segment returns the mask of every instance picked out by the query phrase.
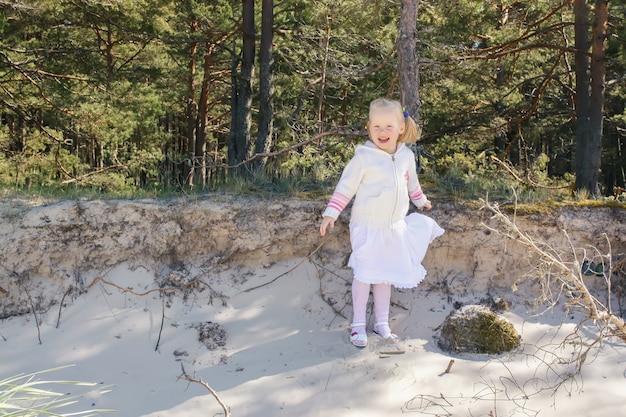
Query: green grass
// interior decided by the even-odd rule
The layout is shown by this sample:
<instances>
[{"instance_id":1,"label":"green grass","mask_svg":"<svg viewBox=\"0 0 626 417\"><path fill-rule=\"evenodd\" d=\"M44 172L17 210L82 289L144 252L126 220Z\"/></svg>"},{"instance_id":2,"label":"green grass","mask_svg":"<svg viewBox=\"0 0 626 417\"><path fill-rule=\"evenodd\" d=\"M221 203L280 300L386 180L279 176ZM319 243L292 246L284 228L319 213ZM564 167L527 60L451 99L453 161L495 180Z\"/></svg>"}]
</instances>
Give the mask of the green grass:
<instances>
[{"instance_id":1,"label":"green grass","mask_svg":"<svg viewBox=\"0 0 626 417\"><path fill-rule=\"evenodd\" d=\"M243 175L228 176L204 188L187 188L176 185L172 186L144 188L124 186L118 189L114 187L103 188L74 184L53 186L29 187L5 187L0 190L0 198L9 199L20 199L44 203L66 200L154 199L159 200L166 200L174 198L202 198L208 195L222 194L229 195L255 196L264 198L283 197L293 197L316 200L329 198L341 173L328 174L321 178L317 175L296 174L292 175L283 174L271 177L261 172L248 172ZM622 196L620 201L610 197L591 197L584 192L573 195L570 184L572 180L568 178L548 178L540 173L534 176L542 179L543 183L525 181L521 182L504 170L489 166L474 170L463 170L452 167L442 175L427 167L419 176L423 189L432 201L473 202L486 198L504 207L517 207L519 213L526 212L540 212L566 205L571 206L579 206L626 207L626 199Z\"/></svg>"},{"instance_id":2,"label":"green grass","mask_svg":"<svg viewBox=\"0 0 626 417\"><path fill-rule=\"evenodd\" d=\"M96 409L81 411L74 411L69 414L62 411L77 403L79 396L70 396L52 390L46 387L55 386L93 387L98 384L73 381L53 380L45 380L39 379L42 375L49 372L58 371L67 367L62 367L33 373L18 375L0 380L0 415L10 417L34 417L42 415L55 417L76 416L88 417L113 412L113 410ZM101 393L106 392L106 388L102 388Z\"/></svg>"}]
</instances>

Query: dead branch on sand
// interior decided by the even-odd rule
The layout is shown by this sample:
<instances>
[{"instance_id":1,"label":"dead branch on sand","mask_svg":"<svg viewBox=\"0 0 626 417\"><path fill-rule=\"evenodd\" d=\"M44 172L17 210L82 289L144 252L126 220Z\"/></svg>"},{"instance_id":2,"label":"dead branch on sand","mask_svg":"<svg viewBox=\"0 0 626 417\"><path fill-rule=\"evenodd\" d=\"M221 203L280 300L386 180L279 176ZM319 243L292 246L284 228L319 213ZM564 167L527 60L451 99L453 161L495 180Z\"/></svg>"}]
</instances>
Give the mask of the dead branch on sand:
<instances>
[{"instance_id":1,"label":"dead branch on sand","mask_svg":"<svg viewBox=\"0 0 626 417\"><path fill-rule=\"evenodd\" d=\"M302 265L305 261L310 259L324 244L327 241L325 240L305 258L301 260L298 264L291 268L287 271L279 275L270 281L245 290L243 292L250 292L257 289L264 287L273 283L283 276L287 275Z\"/></svg>"},{"instance_id":2,"label":"dead branch on sand","mask_svg":"<svg viewBox=\"0 0 626 417\"><path fill-rule=\"evenodd\" d=\"M321 270L325 269L323 266L316 262L312 261L313 265L317 268L319 283L319 294L322 300L332 309L336 316L340 316L345 319L348 317L342 312L346 304L340 309L336 308L336 303L324 290L322 283L322 277ZM347 296L347 290L346 293Z\"/></svg>"},{"instance_id":3,"label":"dead branch on sand","mask_svg":"<svg viewBox=\"0 0 626 417\"><path fill-rule=\"evenodd\" d=\"M548 306L546 310L550 309L560 303L564 303L567 311L583 312L583 317L572 332L559 341L555 340L535 346L526 353L528 362L536 363L538 367L535 375L529 380L520 383L517 376L510 373L509 377L501 377L500 382L506 387L505 392L519 392L518 398L528 398L547 390L555 392L561 388L565 389L570 393L575 389L582 389L582 369L585 364L592 361L592 355L599 352L605 339L613 337L622 343L626 342L626 326L623 319L612 311L611 306L612 275L615 270L611 266L611 246L607 236L608 254L604 254L596 248L592 249L606 267L601 274L593 274L604 278L607 291L607 303L601 302L584 280L588 251L583 248L576 248L568 236L567 231L563 230L568 244L567 248L556 248L521 230L515 222L515 212L512 219L501 211L497 204L482 200L484 209L492 213L492 218L498 221L501 227L493 227L483 223L486 228L521 245L538 258L531 279L538 284L540 293L537 302ZM593 325L594 331L588 333L589 323ZM539 374L539 369L545 369L543 375Z\"/></svg>"},{"instance_id":4,"label":"dead branch on sand","mask_svg":"<svg viewBox=\"0 0 626 417\"><path fill-rule=\"evenodd\" d=\"M216 391L200 378L198 379L194 377L190 377L186 372L182 363L181 364L182 375L178 377L191 382L198 383L205 387L213 396L224 411L225 417L230 417L230 408L223 402L219 396Z\"/></svg>"},{"instance_id":5,"label":"dead branch on sand","mask_svg":"<svg viewBox=\"0 0 626 417\"><path fill-rule=\"evenodd\" d=\"M121 286L105 279L101 276L95 277L87 287L81 291L81 294L86 292L98 282L100 282L105 285L111 286L123 292L132 294L140 297L145 296L154 292L158 292L162 294L166 294L173 291L182 291L191 288L195 288L200 283L208 287L211 293L210 298L212 303L213 297L216 296L222 300L222 305L226 306L225 296L217 292L208 284L202 280L202 276L206 275L210 271L204 271L201 275L197 276L191 280L179 286L160 287L151 289L144 292L137 292L130 288ZM158 351L165 319L165 299L163 296L162 301L162 307L161 322L157 342L155 347L155 351ZM59 310L57 325L58 329L61 315L61 308L63 303L62 301Z\"/></svg>"},{"instance_id":6,"label":"dead branch on sand","mask_svg":"<svg viewBox=\"0 0 626 417\"><path fill-rule=\"evenodd\" d=\"M539 257L539 274L537 278L543 293L544 301L554 305L559 302L559 297L564 294L567 299L567 307L571 309L578 309L586 313L589 320L602 325L600 337L604 334L616 337L626 343L626 325L623 319L612 312L610 306L610 302L605 305L590 291L585 282L583 268L576 250L570 240L565 231L572 255L572 260L564 259L560 252L519 229L516 223L503 213L496 204L492 204L482 199L483 208L491 212L495 218L503 225L504 231L482 224L492 231L514 240ZM609 290L608 299L610 300L611 255L609 251L607 262L609 267L604 276Z\"/></svg>"}]
</instances>

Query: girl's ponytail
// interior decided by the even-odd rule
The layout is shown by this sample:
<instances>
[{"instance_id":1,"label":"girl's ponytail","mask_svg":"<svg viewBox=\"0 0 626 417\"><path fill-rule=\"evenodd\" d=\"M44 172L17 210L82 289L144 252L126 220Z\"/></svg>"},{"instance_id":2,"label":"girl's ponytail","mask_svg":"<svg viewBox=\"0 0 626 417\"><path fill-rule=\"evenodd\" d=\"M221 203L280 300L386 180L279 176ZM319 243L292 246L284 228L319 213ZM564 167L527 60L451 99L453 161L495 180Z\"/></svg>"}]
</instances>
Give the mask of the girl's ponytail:
<instances>
[{"instance_id":1,"label":"girl's ponytail","mask_svg":"<svg viewBox=\"0 0 626 417\"><path fill-rule=\"evenodd\" d=\"M399 136L398 141L400 142L411 143L415 143L420 139L422 131L421 127L417 124L413 118L405 110L404 115L405 129L404 133Z\"/></svg>"}]
</instances>

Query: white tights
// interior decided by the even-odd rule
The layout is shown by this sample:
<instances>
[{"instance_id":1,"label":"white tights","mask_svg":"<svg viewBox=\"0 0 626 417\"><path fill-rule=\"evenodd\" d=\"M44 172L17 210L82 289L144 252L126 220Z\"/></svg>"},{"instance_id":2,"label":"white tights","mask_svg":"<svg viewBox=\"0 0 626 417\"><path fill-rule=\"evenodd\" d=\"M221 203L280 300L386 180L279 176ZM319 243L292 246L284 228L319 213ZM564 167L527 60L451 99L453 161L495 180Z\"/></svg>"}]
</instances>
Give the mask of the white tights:
<instances>
[{"instance_id":1,"label":"white tights","mask_svg":"<svg viewBox=\"0 0 626 417\"><path fill-rule=\"evenodd\" d=\"M387 284L371 284L374 302L374 313L376 326L375 329L381 336L387 337L392 333L388 326L391 295L391 285ZM365 333L366 325L366 313L370 290L370 284L364 283L353 278L352 289L353 313L353 323L352 330L359 333Z\"/></svg>"}]
</instances>

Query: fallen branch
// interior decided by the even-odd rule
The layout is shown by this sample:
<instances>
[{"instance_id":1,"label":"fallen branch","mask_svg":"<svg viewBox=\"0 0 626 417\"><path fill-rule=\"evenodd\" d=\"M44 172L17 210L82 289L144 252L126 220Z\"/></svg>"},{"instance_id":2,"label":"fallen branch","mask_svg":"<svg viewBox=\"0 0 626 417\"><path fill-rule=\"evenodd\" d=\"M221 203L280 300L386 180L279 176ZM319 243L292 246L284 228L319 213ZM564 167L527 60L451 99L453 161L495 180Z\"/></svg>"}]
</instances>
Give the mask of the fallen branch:
<instances>
[{"instance_id":1,"label":"fallen branch","mask_svg":"<svg viewBox=\"0 0 626 417\"><path fill-rule=\"evenodd\" d=\"M72 177L68 172L64 172L71 178L61 182L61 185L65 185L70 184L76 182L83 182L88 178L95 175L114 170L123 169L127 169L126 165L119 164L117 165L108 166L94 171L92 171L77 177Z\"/></svg>"},{"instance_id":2,"label":"fallen branch","mask_svg":"<svg viewBox=\"0 0 626 417\"><path fill-rule=\"evenodd\" d=\"M155 347L155 352L158 351L162 333L164 325L165 317L165 298L162 298L162 313L160 327L157 340Z\"/></svg>"},{"instance_id":3,"label":"fallen branch","mask_svg":"<svg viewBox=\"0 0 626 417\"><path fill-rule=\"evenodd\" d=\"M71 285L66 291L63 296L59 304L59 308L57 320L56 328L59 328L61 316L62 308L64 304L64 301L67 295L69 295L74 289L73 285L72 287Z\"/></svg>"},{"instance_id":4,"label":"fallen branch","mask_svg":"<svg viewBox=\"0 0 626 417\"><path fill-rule=\"evenodd\" d=\"M320 273L320 269L326 270L336 276L340 278L337 274L331 271L314 261L312 261L313 265L317 267L318 277L320 282L320 286L319 293L321 298L333 311L336 315L340 316L345 319L347 319L343 312L335 307L335 304L330 297L326 295L323 289L322 284L322 276ZM347 296L347 291L346 294ZM344 306L345 308L345 303Z\"/></svg>"},{"instance_id":5,"label":"fallen branch","mask_svg":"<svg viewBox=\"0 0 626 417\"><path fill-rule=\"evenodd\" d=\"M36 312L36 307L34 302L30 294L26 288L24 288L24 290L28 298L33 314L36 324L37 329L38 339L40 345L42 344L41 333L40 325L39 323L39 319Z\"/></svg>"},{"instance_id":6,"label":"fallen branch","mask_svg":"<svg viewBox=\"0 0 626 417\"><path fill-rule=\"evenodd\" d=\"M123 292L127 292L137 296L144 296L154 292L161 292L175 290L181 290L193 284L198 278L191 281L180 287L176 287L162 288L162 287L151 289L147 291L143 292L137 292L130 288L121 286L105 279L101 276L96 276L92 281L86 288L81 291L81 294L86 292L98 282L111 286L120 290Z\"/></svg>"},{"instance_id":7,"label":"fallen branch","mask_svg":"<svg viewBox=\"0 0 626 417\"><path fill-rule=\"evenodd\" d=\"M497 205L493 205L483 199L483 208L490 211L496 219L504 225L506 233L482 223L487 229L513 239L541 258L541 267L545 268L542 273L558 281L560 287L565 293L569 300L567 305L579 307L588 314L590 320L598 320L605 324L610 334L626 342L626 325L623 319L615 315L592 294L585 283L582 276L582 267L576 256L575 250L570 242L570 248L574 256L574 262L567 262L562 259L555 250L537 241L519 229L515 222L501 212ZM543 289L550 293L547 282L541 282ZM559 300L548 300L555 303ZM567 235L567 231L563 231Z\"/></svg>"},{"instance_id":8,"label":"fallen branch","mask_svg":"<svg viewBox=\"0 0 626 417\"><path fill-rule=\"evenodd\" d=\"M182 363L181 364L182 375L178 378L181 378L190 382L198 383L205 387L213 396L224 411L226 417L230 417L230 411L229 407L225 405L215 390L211 388L208 384L201 379L193 378L189 376L186 372Z\"/></svg>"},{"instance_id":9,"label":"fallen branch","mask_svg":"<svg viewBox=\"0 0 626 417\"><path fill-rule=\"evenodd\" d=\"M82 290L81 294L86 292L94 286L98 282L111 286L125 292L138 296L145 296L154 292L164 292L185 290L186 289L194 286L199 283L203 284L211 290L211 297L218 295L222 300L224 302L223 298L216 292L212 288L212 287L201 279L201 275L178 287L160 287L151 289L144 292L137 292L130 288L121 286L105 279L101 276L97 276L91 281L89 285Z\"/></svg>"},{"instance_id":10,"label":"fallen branch","mask_svg":"<svg viewBox=\"0 0 626 417\"><path fill-rule=\"evenodd\" d=\"M379 352L381 356L382 355L400 355L405 353L405 351L403 350L392 350L390 351L383 351Z\"/></svg>"},{"instance_id":11,"label":"fallen branch","mask_svg":"<svg viewBox=\"0 0 626 417\"><path fill-rule=\"evenodd\" d=\"M283 276L287 275L296 269L300 266L307 260L311 258L324 244L325 239L320 245L305 258L296 265L285 272L279 275L270 281L266 283L244 290L244 292L250 292L257 289L264 287L273 283Z\"/></svg>"}]
</instances>

